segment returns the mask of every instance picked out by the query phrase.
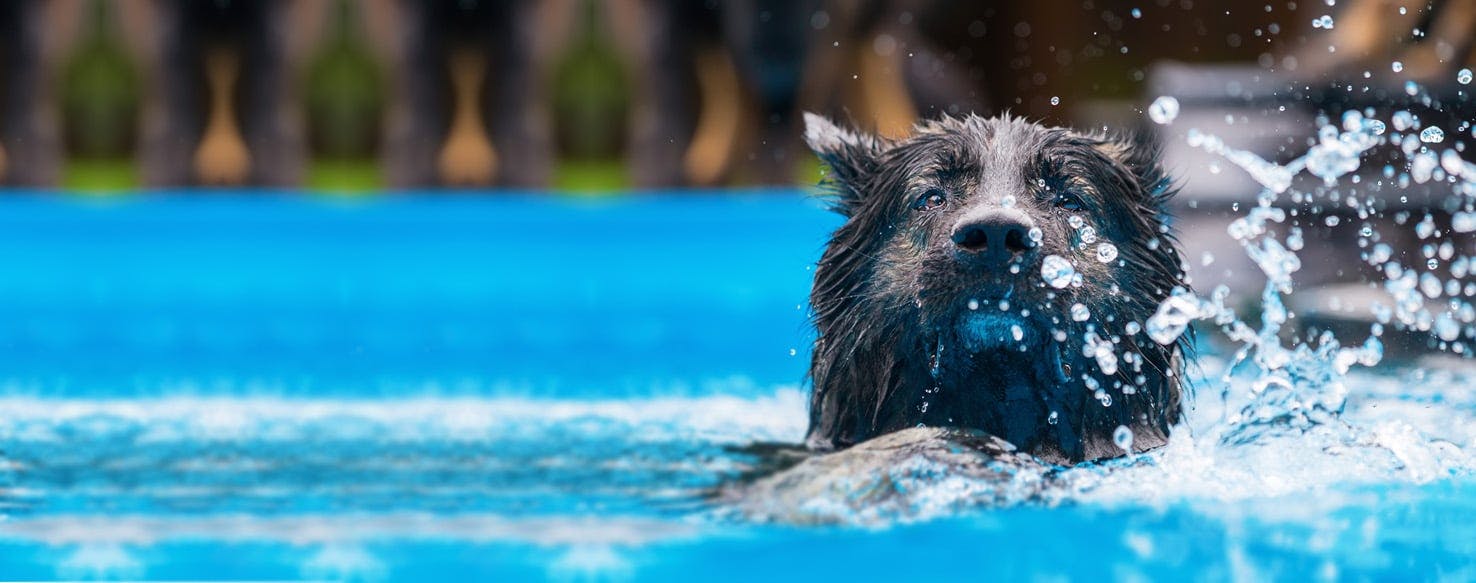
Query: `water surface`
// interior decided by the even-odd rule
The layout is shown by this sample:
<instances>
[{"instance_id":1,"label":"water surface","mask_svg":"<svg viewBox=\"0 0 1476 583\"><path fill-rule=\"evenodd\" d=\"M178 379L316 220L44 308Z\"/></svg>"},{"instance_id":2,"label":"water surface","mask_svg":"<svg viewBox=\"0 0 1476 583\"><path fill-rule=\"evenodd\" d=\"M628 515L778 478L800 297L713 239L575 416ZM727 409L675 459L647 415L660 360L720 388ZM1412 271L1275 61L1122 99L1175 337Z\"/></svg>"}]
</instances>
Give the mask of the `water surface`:
<instances>
[{"instance_id":1,"label":"water surface","mask_svg":"<svg viewBox=\"0 0 1476 583\"><path fill-rule=\"evenodd\" d=\"M805 428L804 370L810 334L803 311L813 262L837 219L798 192L593 199L396 197L369 201L266 196L150 196L119 201L16 197L0 201L0 542L0 575L12 579L81 578L419 579L480 576L569 579L709 579L881 577L1258 580L1262 579L1476 579L1476 398L1472 368L1455 356L1350 369L1345 406L1335 421L1305 426L1266 424L1234 437L1223 420L1246 407L1261 376L1242 367L1221 381L1234 356L1206 344L1188 425L1162 452L1066 470L1062 488L1033 503L1002 509L974 508L967 489L920 481L914 512L823 528L753 523L713 505L706 495L755 463L739 447L758 442L798 442Z\"/></svg>"}]
</instances>

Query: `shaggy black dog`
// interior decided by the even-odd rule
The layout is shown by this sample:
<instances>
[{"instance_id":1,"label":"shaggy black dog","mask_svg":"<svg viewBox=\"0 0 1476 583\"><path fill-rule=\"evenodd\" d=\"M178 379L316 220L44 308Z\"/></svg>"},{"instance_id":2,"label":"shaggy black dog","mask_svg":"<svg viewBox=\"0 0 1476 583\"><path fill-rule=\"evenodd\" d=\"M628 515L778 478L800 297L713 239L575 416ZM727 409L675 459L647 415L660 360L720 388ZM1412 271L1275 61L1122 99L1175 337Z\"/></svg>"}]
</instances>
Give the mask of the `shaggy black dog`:
<instances>
[{"instance_id":1,"label":"shaggy black dog","mask_svg":"<svg viewBox=\"0 0 1476 583\"><path fill-rule=\"evenodd\" d=\"M807 115L806 141L832 171L827 185L845 222L834 234L817 268L811 299L818 331L810 371L813 388L807 444L813 451L844 448L882 434L918 425L973 428L989 432L1042 459L1062 463L1116 456L1161 446L1181 413L1181 369L1187 338L1166 346L1151 339L1142 329L1161 301L1184 284L1177 244L1166 225L1164 207L1174 191L1158 164L1156 149L1125 139L1087 135L1006 116L949 118L920 124L912 136L895 142L838 127L820 116Z\"/></svg>"}]
</instances>

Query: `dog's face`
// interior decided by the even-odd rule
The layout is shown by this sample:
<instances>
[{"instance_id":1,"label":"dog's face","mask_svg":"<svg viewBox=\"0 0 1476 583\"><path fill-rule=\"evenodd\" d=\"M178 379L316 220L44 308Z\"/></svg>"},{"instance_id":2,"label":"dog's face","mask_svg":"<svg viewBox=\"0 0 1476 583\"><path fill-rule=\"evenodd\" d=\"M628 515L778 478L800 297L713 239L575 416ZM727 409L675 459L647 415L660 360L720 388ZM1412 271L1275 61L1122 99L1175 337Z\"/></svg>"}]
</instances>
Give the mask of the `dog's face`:
<instances>
[{"instance_id":1,"label":"dog's face","mask_svg":"<svg viewBox=\"0 0 1476 583\"><path fill-rule=\"evenodd\" d=\"M960 123L927 125L917 137L894 148L887 157L896 161L880 167L881 183L898 185L895 198L878 191L875 210L894 231L879 252L876 294L898 300L914 300L923 323L950 326L970 352L1038 349L1067 330L1071 306L1079 303L1087 309L1123 292L1119 279L1133 275L1127 264L1162 243L1158 211L1145 212L1136 196L1133 172L1118 158L1120 145L1021 122L996 122L972 117Z\"/></svg>"},{"instance_id":2,"label":"dog's face","mask_svg":"<svg viewBox=\"0 0 1476 583\"><path fill-rule=\"evenodd\" d=\"M837 210L847 217L821 262L812 299L821 336L812 368L818 408L850 409L830 427L812 411L812 440L831 433L831 447L914 424L982 427L1026 448L1047 443L1080 458L1081 424L1096 416L1132 427L1142 413L1153 417L1148 425L1161 426L1165 403L1140 408L1126 401L1106 415L1085 410L1082 394L1106 410L1112 398L1145 393L1163 401L1164 374L1173 356L1141 334L1143 322L1179 281L1179 261L1160 210L1168 190L1150 152L1129 142L1093 137L1013 119L968 117L923 124L913 137L893 143L838 128L823 118L809 116L806 140L832 169ZM857 391L820 384L870 365L853 361L859 353L887 361L886 384ZM1049 427L1073 415L1069 436Z\"/></svg>"}]
</instances>

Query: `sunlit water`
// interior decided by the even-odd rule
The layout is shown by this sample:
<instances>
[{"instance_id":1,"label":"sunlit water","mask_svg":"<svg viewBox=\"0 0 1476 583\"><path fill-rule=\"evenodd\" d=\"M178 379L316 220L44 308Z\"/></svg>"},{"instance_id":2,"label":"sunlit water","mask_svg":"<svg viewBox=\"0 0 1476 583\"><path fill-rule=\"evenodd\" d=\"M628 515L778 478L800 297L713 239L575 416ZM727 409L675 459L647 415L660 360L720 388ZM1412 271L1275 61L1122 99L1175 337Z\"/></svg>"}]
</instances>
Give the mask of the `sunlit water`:
<instances>
[{"instance_id":1,"label":"sunlit water","mask_svg":"<svg viewBox=\"0 0 1476 583\"><path fill-rule=\"evenodd\" d=\"M1154 339L1170 343L1193 322L1230 339L1205 343L1190 376L1195 389L1187 422L1159 452L1049 472L1052 488L1002 509L981 504L995 484L960 483L928 473L899 476L905 504L892 514L831 514L832 527L756 523L711 500L715 489L751 470L758 459L743 446L801 440L805 427L804 369L809 335L803 308L812 263L836 219L796 193L597 201L395 199L370 202L156 198L117 203L12 199L0 205L0 545L0 574L7 578L314 578L375 580L483 575L565 579L709 579L879 577L1193 578L1202 580L1476 578L1476 374L1459 347L1473 318L1462 284L1423 284L1423 266L1398 266L1370 232L1367 257L1389 275L1393 305L1376 309L1379 323L1357 337L1295 340L1282 298L1294 289L1301 236L1275 204L1298 197L1291 180L1303 171L1336 185L1370 146L1423 128L1353 116L1330 125L1308 155L1278 166L1194 132L1191 145L1220 153L1267 188L1230 229L1267 281L1254 318L1237 313L1223 290L1183 291L1140 326ZM1435 333L1444 344L1416 363L1384 362L1385 329ZM1412 162L1402 180L1459 180L1468 170L1421 137L1411 158L1435 156L1437 169ZM1085 347L1102 368L1132 365L1110 340L1093 337ZM1070 286L1071 258L1043 276ZM1152 118L1172 124L1169 105L1158 104Z\"/></svg>"}]
</instances>

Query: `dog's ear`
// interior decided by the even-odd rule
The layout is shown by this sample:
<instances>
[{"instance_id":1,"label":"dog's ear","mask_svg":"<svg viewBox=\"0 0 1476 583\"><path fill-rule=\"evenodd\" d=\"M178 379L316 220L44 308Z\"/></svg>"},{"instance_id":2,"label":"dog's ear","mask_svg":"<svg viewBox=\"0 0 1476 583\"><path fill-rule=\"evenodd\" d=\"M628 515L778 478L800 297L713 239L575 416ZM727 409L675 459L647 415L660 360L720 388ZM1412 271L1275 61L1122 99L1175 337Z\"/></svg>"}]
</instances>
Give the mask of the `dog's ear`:
<instances>
[{"instance_id":1,"label":"dog's ear","mask_svg":"<svg viewBox=\"0 0 1476 583\"><path fill-rule=\"evenodd\" d=\"M867 180L878 170L881 156L886 146L882 139L870 134L840 127L825 117L809 112L804 113L805 126L805 141L812 150L831 171L830 184L836 197L835 210L848 216L865 193Z\"/></svg>"},{"instance_id":2,"label":"dog's ear","mask_svg":"<svg viewBox=\"0 0 1476 583\"><path fill-rule=\"evenodd\" d=\"M1160 162L1161 150L1157 143L1145 135L1133 133L1106 136L1095 146L1103 154L1127 168L1135 179L1137 188L1146 197L1145 202L1160 210L1167 206L1168 201L1177 193L1171 180L1163 170Z\"/></svg>"}]
</instances>

